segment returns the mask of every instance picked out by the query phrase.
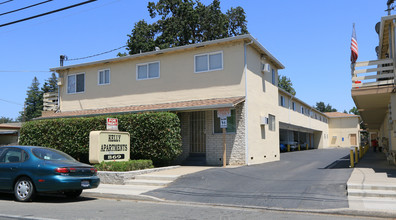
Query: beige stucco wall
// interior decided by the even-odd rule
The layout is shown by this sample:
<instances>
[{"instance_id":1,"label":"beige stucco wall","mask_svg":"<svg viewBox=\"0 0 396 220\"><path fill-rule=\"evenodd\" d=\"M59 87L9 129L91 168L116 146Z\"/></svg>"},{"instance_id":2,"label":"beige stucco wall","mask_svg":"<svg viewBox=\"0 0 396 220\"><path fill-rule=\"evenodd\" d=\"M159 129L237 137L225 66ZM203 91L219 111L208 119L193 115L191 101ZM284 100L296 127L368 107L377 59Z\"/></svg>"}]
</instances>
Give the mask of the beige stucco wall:
<instances>
[{"instance_id":1,"label":"beige stucco wall","mask_svg":"<svg viewBox=\"0 0 396 220\"><path fill-rule=\"evenodd\" d=\"M113 63L99 65L65 71L61 75L63 76L61 90L60 107L61 111L67 111L93 109L109 107L115 107L150 104L156 104L189 100L194 100L242 96L245 94L244 88L243 69L244 64L243 41L224 44L213 45L181 51L144 57ZM194 73L194 55L218 51L223 51L223 70L198 73ZM136 73L136 65L156 61L160 61L160 77L155 79L137 80ZM67 94L67 74L85 73L85 92L74 94ZM110 69L110 85L98 85L98 70Z\"/></svg>"},{"instance_id":2,"label":"beige stucco wall","mask_svg":"<svg viewBox=\"0 0 396 220\"><path fill-rule=\"evenodd\" d=\"M248 46L247 53L247 61L248 65L247 74L247 96L246 105L248 119L247 123L248 127L248 151L247 164L255 164L279 160L279 128L277 107L278 87L272 84L272 73L262 73L261 68L262 62L265 63L269 61L262 60L256 50ZM260 116L268 117L269 114L276 116L275 120L276 122L275 131L270 131L268 125L260 126Z\"/></svg>"},{"instance_id":3,"label":"beige stucco wall","mask_svg":"<svg viewBox=\"0 0 396 220\"><path fill-rule=\"evenodd\" d=\"M359 146L360 144L360 139L359 128L360 130L359 122L359 118L357 117L343 117L339 118L330 118L329 123L329 145L332 147L346 147ZM352 134L356 135L356 145L352 145L351 140L351 136Z\"/></svg>"},{"instance_id":4,"label":"beige stucco wall","mask_svg":"<svg viewBox=\"0 0 396 220\"><path fill-rule=\"evenodd\" d=\"M291 126L293 130L299 129L299 126L305 132L315 135L313 144L315 148L327 148L328 144L329 130L328 123L324 122L323 118L327 118L322 114L313 110L313 108L301 102L297 99L293 98L286 93L280 92L278 98L277 114L280 122L287 124ZM312 114L309 114L304 111L304 114L301 113L301 105L305 109L309 109ZM280 96L283 96L285 99L285 106L281 106L280 101ZM295 104L295 110L292 109L292 102L296 103ZM317 118L313 117L316 113Z\"/></svg>"}]
</instances>

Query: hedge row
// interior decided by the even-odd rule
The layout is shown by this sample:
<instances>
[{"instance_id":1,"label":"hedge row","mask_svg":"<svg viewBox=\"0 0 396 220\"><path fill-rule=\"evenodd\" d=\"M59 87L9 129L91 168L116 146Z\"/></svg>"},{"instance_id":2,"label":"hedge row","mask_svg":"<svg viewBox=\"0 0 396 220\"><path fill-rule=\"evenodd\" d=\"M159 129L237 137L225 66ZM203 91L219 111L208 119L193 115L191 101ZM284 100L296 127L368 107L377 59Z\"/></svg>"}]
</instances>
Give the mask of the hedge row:
<instances>
[{"instance_id":1,"label":"hedge row","mask_svg":"<svg viewBox=\"0 0 396 220\"><path fill-rule=\"evenodd\" d=\"M98 164L93 165L100 171L121 171L119 172L125 171L129 171L140 170L144 169L153 168L153 162L150 160L129 160L131 161L112 162L114 161L106 162L102 162Z\"/></svg>"},{"instance_id":2,"label":"hedge row","mask_svg":"<svg viewBox=\"0 0 396 220\"><path fill-rule=\"evenodd\" d=\"M148 159L153 161L156 166L166 165L172 162L182 152L181 145L180 122L176 114L167 112L159 112L157 113L127 114L106 116L102 116L79 118L67 118L40 120L26 122L22 127L20 131L20 139L19 143L22 145L28 145L41 146L53 148L60 150L83 162L87 163L89 156L89 132L97 130L105 130L106 117L118 118L119 126L119 131L125 131L130 133L131 159Z\"/></svg>"}]
</instances>

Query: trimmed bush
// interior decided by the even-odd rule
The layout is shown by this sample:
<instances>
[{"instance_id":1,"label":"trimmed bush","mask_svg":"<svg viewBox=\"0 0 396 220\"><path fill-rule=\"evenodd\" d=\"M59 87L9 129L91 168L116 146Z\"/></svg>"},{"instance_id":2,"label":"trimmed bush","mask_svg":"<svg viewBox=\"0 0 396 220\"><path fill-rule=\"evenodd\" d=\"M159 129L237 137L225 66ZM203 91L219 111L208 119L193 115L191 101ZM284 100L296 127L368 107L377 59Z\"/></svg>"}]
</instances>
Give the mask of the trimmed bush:
<instances>
[{"instance_id":1,"label":"trimmed bush","mask_svg":"<svg viewBox=\"0 0 396 220\"><path fill-rule=\"evenodd\" d=\"M130 171L146 169L154 167L152 161L150 160L129 160L131 161L127 161L113 162L114 161L108 162L102 162L99 164L95 164L94 167L100 171L120 171L118 172Z\"/></svg>"},{"instance_id":2,"label":"trimmed bush","mask_svg":"<svg viewBox=\"0 0 396 220\"><path fill-rule=\"evenodd\" d=\"M80 161L87 163L89 156L89 132L96 131L105 130L106 120L107 117L118 118L120 131L125 131L130 133L131 159L148 159L153 161L154 165L158 166L170 164L182 152L181 145L180 122L176 114L167 112L160 112L156 113L128 114L119 115L103 116L77 118L68 118L39 120L26 122L21 128L19 144L24 145L42 146L57 149L70 155Z\"/></svg>"}]
</instances>

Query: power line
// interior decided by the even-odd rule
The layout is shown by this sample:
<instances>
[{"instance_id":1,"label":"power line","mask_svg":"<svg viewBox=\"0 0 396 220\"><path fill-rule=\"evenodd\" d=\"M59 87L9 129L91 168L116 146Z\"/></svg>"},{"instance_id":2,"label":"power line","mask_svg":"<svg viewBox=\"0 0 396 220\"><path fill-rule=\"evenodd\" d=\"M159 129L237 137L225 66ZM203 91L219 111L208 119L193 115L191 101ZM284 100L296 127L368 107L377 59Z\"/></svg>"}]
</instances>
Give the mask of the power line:
<instances>
[{"instance_id":1,"label":"power line","mask_svg":"<svg viewBox=\"0 0 396 220\"><path fill-rule=\"evenodd\" d=\"M0 2L0 4L4 4L12 1L14 0L7 0L9 1Z\"/></svg>"},{"instance_id":2,"label":"power line","mask_svg":"<svg viewBox=\"0 0 396 220\"><path fill-rule=\"evenodd\" d=\"M31 5L21 8L11 11L0 14L0 16L12 13L26 9L37 6L43 4L53 1L54 0L49 0L35 4Z\"/></svg>"},{"instance_id":3,"label":"power line","mask_svg":"<svg viewBox=\"0 0 396 220\"><path fill-rule=\"evenodd\" d=\"M41 14L26 18L11 22L3 24L0 25L0 27L2 27L17 23L29 20L40 17L51 14L65 10L79 6L96 1L98 0L90 0L88 1L87 1L76 4L62 8L55 10L51 11Z\"/></svg>"},{"instance_id":4,"label":"power line","mask_svg":"<svg viewBox=\"0 0 396 220\"><path fill-rule=\"evenodd\" d=\"M39 72L43 72L47 73L48 72L52 72L50 71L46 71L40 70L34 71L36 70L0 70L0 72L35 72L35 73Z\"/></svg>"},{"instance_id":5,"label":"power line","mask_svg":"<svg viewBox=\"0 0 396 220\"><path fill-rule=\"evenodd\" d=\"M105 54L121 49L125 47L127 47L127 45L125 45L118 48L114 49L113 49L109 51L104 52L97 54L89 56L78 58L76 58L70 59L66 57L65 61L74 61L78 60L85 59L93 57L98 56Z\"/></svg>"},{"instance_id":6,"label":"power line","mask_svg":"<svg viewBox=\"0 0 396 220\"><path fill-rule=\"evenodd\" d=\"M18 103L15 102L2 99L0 99L0 101L1 101L13 104L23 106L25 105Z\"/></svg>"}]
</instances>

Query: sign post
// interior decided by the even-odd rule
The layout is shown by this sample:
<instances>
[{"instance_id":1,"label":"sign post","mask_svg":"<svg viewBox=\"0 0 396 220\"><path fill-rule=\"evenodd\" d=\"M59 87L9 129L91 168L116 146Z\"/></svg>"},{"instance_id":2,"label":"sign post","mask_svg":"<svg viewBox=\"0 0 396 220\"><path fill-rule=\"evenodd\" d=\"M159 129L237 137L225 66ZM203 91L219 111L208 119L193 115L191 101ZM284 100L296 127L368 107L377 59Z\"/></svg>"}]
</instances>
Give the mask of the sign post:
<instances>
[{"instance_id":1,"label":"sign post","mask_svg":"<svg viewBox=\"0 0 396 220\"><path fill-rule=\"evenodd\" d=\"M217 110L217 115L220 119L220 128L222 128L223 144L223 167L226 167L226 135L227 121L227 117L230 117L231 115L231 113L230 108L223 108Z\"/></svg>"}]
</instances>

